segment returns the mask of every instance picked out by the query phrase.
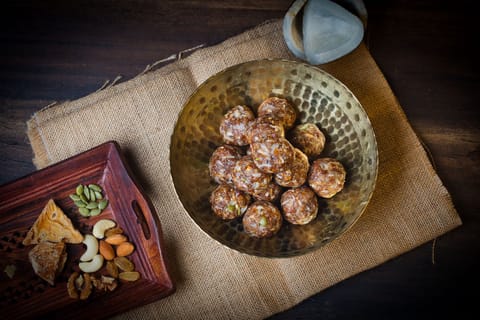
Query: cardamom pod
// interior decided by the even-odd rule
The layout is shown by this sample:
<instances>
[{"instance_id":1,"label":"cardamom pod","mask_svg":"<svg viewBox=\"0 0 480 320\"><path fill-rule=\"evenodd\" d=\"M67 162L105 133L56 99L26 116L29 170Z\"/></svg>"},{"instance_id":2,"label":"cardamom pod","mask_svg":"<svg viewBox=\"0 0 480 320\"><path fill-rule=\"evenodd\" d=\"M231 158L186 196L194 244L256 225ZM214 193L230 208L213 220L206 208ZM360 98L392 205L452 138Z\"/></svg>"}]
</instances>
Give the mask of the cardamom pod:
<instances>
[{"instance_id":1,"label":"cardamom pod","mask_svg":"<svg viewBox=\"0 0 480 320\"><path fill-rule=\"evenodd\" d=\"M83 184L82 186L81 184L77 186L76 189L76 193L79 197L82 193L83 195Z\"/></svg>"},{"instance_id":2,"label":"cardamom pod","mask_svg":"<svg viewBox=\"0 0 480 320\"><path fill-rule=\"evenodd\" d=\"M79 201L80 199L80 197L76 194L72 194L68 196L74 201Z\"/></svg>"},{"instance_id":3,"label":"cardamom pod","mask_svg":"<svg viewBox=\"0 0 480 320\"><path fill-rule=\"evenodd\" d=\"M90 211L90 216L96 216L100 214L102 210L98 208L96 208L91 210Z\"/></svg>"},{"instance_id":4,"label":"cardamom pod","mask_svg":"<svg viewBox=\"0 0 480 320\"><path fill-rule=\"evenodd\" d=\"M103 196L101 192L95 191L94 194L95 194L95 198L98 200L102 200L103 198Z\"/></svg>"},{"instance_id":5,"label":"cardamom pod","mask_svg":"<svg viewBox=\"0 0 480 320\"><path fill-rule=\"evenodd\" d=\"M102 210L106 208L108 204L108 200L106 199L101 200L98 204L98 208Z\"/></svg>"},{"instance_id":6,"label":"cardamom pod","mask_svg":"<svg viewBox=\"0 0 480 320\"><path fill-rule=\"evenodd\" d=\"M96 201L95 191L94 193L94 191L90 189L90 193L89 191L90 197L90 201Z\"/></svg>"},{"instance_id":7,"label":"cardamom pod","mask_svg":"<svg viewBox=\"0 0 480 320\"><path fill-rule=\"evenodd\" d=\"M89 202L86 206L87 209L94 209L98 208L98 203L93 201Z\"/></svg>"},{"instance_id":8,"label":"cardamom pod","mask_svg":"<svg viewBox=\"0 0 480 320\"><path fill-rule=\"evenodd\" d=\"M74 201L74 203L77 207L82 208L86 207L86 204L82 201L78 200L80 201Z\"/></svg>"},{"instance_id":9,"label":"cardamom pod","mask_svg":"<svg viewBox=\"0 0 480 320\"><path fill-rule=\"evenodd\" d=\"M98 192L102 192L102 191L101 187L95 184L89 184L88 187L92 190Z\"/></svg>"},{"instance_id":10,"label":"cardamom pod","mask_svg":"<svg viewBox=\"0 0 480 320\"><path fill-rule=\"evenodd\" d=\"M84 207L80 207L79 209L79 213L83 216L86 217L90 216L90 210Z\"/></svg>"},{"instance_id":11,"label":"cardamom pod","mask_svg":"<svg viewBox=\"0 0 480 320\"><path fill-rule=\"evenodd\" d=\"M83 186L83 193L88 201L89 199L90 201L90 190L87 186Z\"/></svg>"}]
</instances>

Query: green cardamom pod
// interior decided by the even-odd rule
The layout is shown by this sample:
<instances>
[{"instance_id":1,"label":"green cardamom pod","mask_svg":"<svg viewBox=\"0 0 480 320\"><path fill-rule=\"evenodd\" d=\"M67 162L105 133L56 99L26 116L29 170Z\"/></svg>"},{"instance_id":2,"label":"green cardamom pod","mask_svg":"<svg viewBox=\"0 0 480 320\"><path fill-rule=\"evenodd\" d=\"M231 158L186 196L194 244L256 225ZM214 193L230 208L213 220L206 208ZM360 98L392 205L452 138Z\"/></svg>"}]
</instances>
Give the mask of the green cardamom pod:
<instances>
[{"instance_id":1,"label":"green cardamom pod","mask_svg":"<svg viewBox=\"0 0 480 320\"><path fill-rule=\"evenodd\" d=\"M74 202L74 203L77 207L82 208L86 207L86 205L83 201L79 200L77 201Z\"/></svg>"},{"instance_id":2,"label":"green cardamom pod","mask_svg":"<svg viewBox=\"0 0 480 320\"><path fill-rule=\"evenodd\" d=\"M100 214L102 210L98 208L90 210L90 216L96 216Z\"/></svg>"},{"instance_id":3,"label":"green cardamom pod","mask_svg":"<svg viewBox=\"0 0 480 320\"><path fill-rule=\"evenodd\" d=\"M89 184L88 186L91 190L99 192L103 192L102 191L101 187L95 184Z\"/></svg>"},{"instance_id":4,"label":"green cardamom pod","mask_svg":"<svg viewBox=\"0 0 480 320\"><path fill-rule=\"evenodd\" d=\"M83 192L85 196L88 199L86 200L90 200L90 189L86 186L83 187Z\"/></svg>"},{"instance_id":5,"label":"green cardamom pod","mask_svg":"<svg viewBox=\"0 0 480 320\"><path fill-rule=\"evenodd\" d=\"M90 210L86 208L82 207L78 209L80 210L79 211L82 216L86 217L90 216Z\"/></svg>"},{"instance_id":6,"label":"green cardamom pod","mask_svg":"<svg viewBox=\"0 0 480 320\"><path fill-rule=\"evenodd\" d=\"M76 194L72 194L68 196L74 201L78 201L81 200L79 196Z\"/></svg>"},{"instance_id":7,"label":"green cardamom pod","mask_svg":"<svg viewBox=\"0 0 480 320\"><path fill-rule=\"evenodd\" d=\"M83 184L82 186L81 184L77 186L76 189L76 194L79 196L83 194Z\"/></svg>"},{"instance_id":8,"label":"green cardamom pod","mask_svg":"<svg viewBox=\"0 0 480 320\"><path fill-rule=\"evenodd\" d=\"M87 204L86 207L88 209L94 209L98 208L98 203L96 202L91 202Z\"/></svg>"},{"instance_id":9,"label":"green cardamom pod","mask_svg":"<svg viewBox=\"0 0 480 320\"><path fill-rule=\"evenodd\" d=\"M98 208L102 210L106 208L108 204L108 200L106 199L103 200L98 203Z\"/></svg>"}]
</instances>

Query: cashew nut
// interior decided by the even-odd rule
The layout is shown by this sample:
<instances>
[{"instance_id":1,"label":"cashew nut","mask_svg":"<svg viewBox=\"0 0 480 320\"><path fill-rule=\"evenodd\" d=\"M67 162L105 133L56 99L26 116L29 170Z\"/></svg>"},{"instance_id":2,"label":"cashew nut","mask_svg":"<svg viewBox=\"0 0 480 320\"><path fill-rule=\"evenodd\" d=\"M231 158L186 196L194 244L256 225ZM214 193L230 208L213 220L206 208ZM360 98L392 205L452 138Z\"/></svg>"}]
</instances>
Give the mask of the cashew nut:
<instances>
[{"instance_id":1,"label":"cashew nut","mask_svg":"<svg viewBox=\"0 0 480 320\"><path fill-rule=\"evenodd\" d=\"M93 228L93 232L92 232L95 237L99 239L103 239L105 231L116 226L116 223L112 220L107 219L104 219L100 220L95 224Z\"/></svg>"},{"instance_id":2,"label":"cashew nut","mask_svg":"<svg viewBox=\"0 0 480 320\"><path fill-rule=\"evenodd\" d=\"M98 271L103 265L104 259L102 255L100 254L96 254L91 261L85 262L81 262L79 263L79 267L83 272L88 273L92 273Z\"/></svg>"},{"instance_id":3,"label":"cashew nut","mask_svg":"<svg viewBox=\"0 0 480 320\"><path fill-rule=\"evenodd\" d=\"M94 256L98 253L99 246L98 241L95 237L89 234L86 234L83 241L87 248L83 255L82 255L79 260L83 262L92 260Z\"/></svg>"}]
</instances>

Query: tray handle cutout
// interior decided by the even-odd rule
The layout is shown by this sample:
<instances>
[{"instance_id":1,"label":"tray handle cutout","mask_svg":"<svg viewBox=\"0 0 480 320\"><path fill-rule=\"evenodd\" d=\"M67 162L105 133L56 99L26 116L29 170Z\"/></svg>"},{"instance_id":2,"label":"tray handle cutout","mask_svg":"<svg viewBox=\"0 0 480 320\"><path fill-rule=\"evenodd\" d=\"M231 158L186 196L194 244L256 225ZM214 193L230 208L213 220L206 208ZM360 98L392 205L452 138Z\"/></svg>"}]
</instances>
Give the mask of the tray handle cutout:
<instances>
[{"instance_id":1,"label":"tray handle cutout","mask_svg":"<svg viewBox=\"0 0 480 320\"><path fill-rule=\"evenodd\" d=\"M147 220L146 220L144 212L142 208L137 200L133 200L131 203L132 208L137 218L137 223L140 224L141 228L142 228L143 234L146 240L149 240L151 236L150 228L149 228Z\"/></svg>"}]
</instances>

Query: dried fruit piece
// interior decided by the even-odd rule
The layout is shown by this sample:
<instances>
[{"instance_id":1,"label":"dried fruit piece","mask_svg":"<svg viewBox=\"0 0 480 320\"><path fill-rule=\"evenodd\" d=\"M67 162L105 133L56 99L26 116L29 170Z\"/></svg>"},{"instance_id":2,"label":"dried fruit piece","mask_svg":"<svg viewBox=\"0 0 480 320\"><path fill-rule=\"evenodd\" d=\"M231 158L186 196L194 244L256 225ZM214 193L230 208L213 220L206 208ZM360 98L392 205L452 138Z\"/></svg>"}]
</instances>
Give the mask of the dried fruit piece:
<instances>
[{"instance_id":1,"label":"dried fruit piece","mask_svg":"<svg viewBox=\"0 0 480 320\"><path fill-rule=\"evenodd\" d=\"M115 234L123 234L123 232L124 232L122 228L118 227L114 227L114 228L109 229L105 231L105 237L107 237L107 238Z\"/></svg>"},{"instance_id":2,"label":"dried fruit piece","mask_svg":"<svg viewBox=\"0 0 480 320\"><path fill-rule=\"evenodd\" d=\"M79 291L83 288L84 280L83 276L81 275L79 275L75 281L75 288Z\"/></svg>"},{"instance_id":3,"label":"dried fruit piece","mask_svg":"<svg viewBox=\"0 0 480 320\"><path fill-rule=\"evenodd\" d=\"M107 291L112 291L116 288L118 284L116 279L111 277L103 276L102 274L101 279L97 279L92 277L92 282L95 288L99 290Z\"/></svg>"},{"instance_id":4,"label":"dried fruit piece","mask_svg":"<svg viewBox=\"0 0 480 320\"><path fill-rule=\"evenodd\" d=\"M71 298L76 299L86 300L91 293L92 289L91 276L87 273L83 274L83 276L77 272L73 272L70 276L67 283L67 289L68 293Z\"/></svg>"},{"instance_id":5,"label":"dried fruit piece","mask_svg":"<svg viewBox=\"0 0 480 320\"><path fill-rule=\"evenodd\" d=\"M111 260L115 258L115 252L113 248L110 244L103 240L100 240L99 245L99 251L102 256L107 260Z\"/></svg>"},{"instance_id":6,"label":"dried fruit piece","mask_svg":"<svg viewBox=\"0 0 480 320\"><path fill-rule=\"evenodd\" d=\"M92 289L92 285L90 277L91 276L87 273L85 273L84 276L84 281L83 288L80 293L80 299L83 300L87 299L91 293Z\"/></svg>"},{"instance_id":7,"label":"dried fruit piece","mask_svg":"<svg viewBox=\"0 0 480 320\"><path fill-rule=\"evenodd\" d=\"M67 283L67 290L70 297L74 299L78 299L79 297L75 283L77 279L79 276L78 272L73 272L70 276Z\"/></svg>"},{"instance_id":8,"label":"dried fruit piece","mask_svg":"<svg viewBox=\"0 0 480 320\"><path fill-rule=\"evenodd\" d=\"M135 271L132 271L128 272L122 272L119 274L119 278L122 280L127 281L137 281L140 277L140 273Z\"/></svg>"},{"instance_id":9,"label":"dried fruit piece","mask_svg":"<svg viewBox=\"0 0 480 320\"><path fill-rule=\"evenodd\" d=\"M116 278L118 277L119 271L117 265L112 261L107 261L106 265L106 269L108 273L111 277Z\"/></svg>"},{"instance_id":10,"label":"dried fruit piece","mask_svg":"<svg viewBox=\"0 0 480 320\"><path fill-rule=\"evenodd\" d=\"M123 271L133 271L135 268L134 264L128 258L124 257L116 257L114 260L115 265Z\"/></svg>"},{"instance_id":11,"label":"dried fruit piece","mask_svg":"<svg viewBox=\"0 0 480 320\"><path fill-rule=\"evenodd\" d=\"M115 278L102 275L101 278L102 283L109 284L111 284L115 282Z\"/></svg>"},{"instance_id":12,"label":"dried fruit piece","mask_svg":"<svg viewBox=\"0 0 480 320\"><path fill-rule=\"evenodd\" d=\"M265 216L262 216L259 221L259 224L263 227L265 227L267 224L267 218L266 220Z\"/></svg>"},{"instance_id":13,"label":"dried fruit piece","mask_svg":"<svg viewBox=\"0 0 480 320\"><path fill-rule=\"evenodd\" d=\"M116 248L116 252L117 256L122 257L130 255L134 250L134 246L132 243L128 242L123 242Z\"/></svg>"},{"instance_id":14,"label":"dried fruit piece","mask_svg":"<svg viewBox=\"0 0 480 320\"><path fill-rule=\"evenodd\" d=\"M122 234L115 234L110 236L105 239L106 242L112 245L119 245L127 241L128 240L126 236Z\"/></svg>"}]
</instances>

